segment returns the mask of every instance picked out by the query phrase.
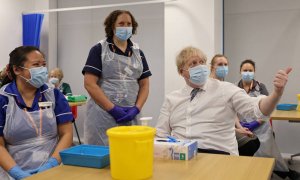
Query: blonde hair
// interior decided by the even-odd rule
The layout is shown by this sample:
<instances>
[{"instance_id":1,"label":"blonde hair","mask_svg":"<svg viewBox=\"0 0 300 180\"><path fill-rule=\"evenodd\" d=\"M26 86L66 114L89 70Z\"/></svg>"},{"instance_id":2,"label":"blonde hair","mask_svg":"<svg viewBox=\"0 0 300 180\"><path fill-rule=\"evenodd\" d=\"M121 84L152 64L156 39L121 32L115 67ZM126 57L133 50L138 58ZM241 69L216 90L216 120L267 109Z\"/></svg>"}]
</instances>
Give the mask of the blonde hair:
<instances>
[{"instance_id":1,"label":"blonde hair","mask_svg":"<svg viewBox=\"0 0 300 180\"><path fill-rule=\"evenodd\" d=\"M227 64L228 62L229 64L228 59L225 55L221 54L217 54L212 58L211 63L211 73L214 67L213 66L215 65L217 57L218 58L223 57L227 60Z\"/></svg>"},{"instance_id":2,"label":"blonde hair","mask_svg":"<svg viewBox=\"0 0 300 180\"><path fill-rule=\"evenodd\" d=\"M188 46L181 50L179 54L177 55L176 60L177 70L180 75L183 67L187 61L189 59L194 56L197 56L202 59L205 63L207 62L207 58L205 54L199 49L191 46Z\"/></svg>"},{"instance_id":3,"label":"blonde hair","mask_svg":"<svg viewBox=\"0 0 300 180\"><path fill-rule=\"evenodd\" d=\"M57 74L58 76L59 81L61 81L63 78L64 77L63 72L60 68L55 68L50 71L53 72Z\"/></svg>"}]
</instances>

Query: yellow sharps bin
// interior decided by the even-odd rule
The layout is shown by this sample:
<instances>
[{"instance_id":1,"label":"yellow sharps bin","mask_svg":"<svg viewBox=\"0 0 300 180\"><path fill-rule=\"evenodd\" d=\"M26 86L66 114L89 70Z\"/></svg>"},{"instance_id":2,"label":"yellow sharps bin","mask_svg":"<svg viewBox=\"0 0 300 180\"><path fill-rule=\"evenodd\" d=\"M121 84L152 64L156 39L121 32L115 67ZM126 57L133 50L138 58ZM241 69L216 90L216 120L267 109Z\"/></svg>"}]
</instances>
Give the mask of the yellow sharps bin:
<instances>
[{"instance_id":1,"label":"yellow sharps bin","mask_svg":"<svg viewBox=\"0 0 300 180\"><path fill-rule=\"evenodd\" d=\"M146 126L120 126L108 129L107 134L109 138L110 162L111 175L114 179L127 180L146 179L151 177L153 173L153 154L155 130L154 128Z\"/></svg>"},{"instance_id":2,"label":"yellow sharps bin","mask_svg":"<svg viewBox=\"0 0 300 180\"><path fill-rule=\"evenodd\" d=\"M298 102L297 111L300 111L300 94L297 94Z\"/></svg>"}]
</instances>

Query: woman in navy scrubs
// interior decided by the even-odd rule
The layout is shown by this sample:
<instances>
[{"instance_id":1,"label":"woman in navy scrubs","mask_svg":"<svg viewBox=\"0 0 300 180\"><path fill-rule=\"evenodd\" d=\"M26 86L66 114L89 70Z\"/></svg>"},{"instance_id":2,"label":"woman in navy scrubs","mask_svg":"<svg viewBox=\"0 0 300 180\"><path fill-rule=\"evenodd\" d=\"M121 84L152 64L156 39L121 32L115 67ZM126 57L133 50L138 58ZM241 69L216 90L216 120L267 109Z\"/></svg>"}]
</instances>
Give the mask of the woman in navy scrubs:
<instances>
[{"instance_id":1,"label":"woman in navy scrubs","mask_svg":"<svg viewBox=\"0 0 300 180\"><path fill-rule=\"evenodd\" d=\"M104 22L106 35L107 39L101 41L91 48L85 65L82 71L84 75L84 85L91 97L87 105L87 118L84 122L84 133L85 143L89 144L104 145L108 145L108 139L106 133L107 129L120 125L129 125L136 124L137 117L143 106L148 96L149 90L149 77L151 74L145 57L138 45L130 40L131 36L135 34L137 29L138 24L132 14L128 11L121 10L117 10L110 13Z\"/></svg>"},{"instance_id":2,"label":"woman in navy scrubs","mask_svg":"<svg viewBox=\"0 0 300 180\"><path fill-rule=\"evenodd\" d=\"M10 54L10 59L8 67L8 73L4 82L4 86L0 90L0 152L1 156L0 161L0 180L13 179L23 179L35 173L41 172L56 166L61 162L59 151L71 146L72 142L72 129L71 122L73 118L68 103L62 93L57 89L49 88L46 84L48 76L44 55L40 52L38 48L31 46L22 46L13 50Z\"/></svg>"}]
</instances>

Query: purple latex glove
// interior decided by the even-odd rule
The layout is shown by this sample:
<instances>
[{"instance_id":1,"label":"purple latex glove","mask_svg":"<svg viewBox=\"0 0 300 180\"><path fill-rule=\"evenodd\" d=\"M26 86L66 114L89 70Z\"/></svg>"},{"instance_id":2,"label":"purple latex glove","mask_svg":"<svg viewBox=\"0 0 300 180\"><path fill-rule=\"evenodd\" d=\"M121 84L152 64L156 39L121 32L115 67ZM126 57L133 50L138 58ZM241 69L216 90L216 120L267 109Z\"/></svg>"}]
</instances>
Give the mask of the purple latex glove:
<instances>
[{"instance_id":1,"label":"purple latex glove","mask_svg":"<svg viewBox=\"0 0 300 180\"><path fill-rule=\"evenodd\" d=\"M260 125L261 124L257 121L253 121L249 123L247 122L240 122L240 123L243 127L247 128L251 131L252 131L259 127Z\"/></svg>"},{"instance_id":2,"label":"purple latex glove","mask_svg":"<svg viewBox=\"0 0 300 180\"><path fill-rule=\"evenodd\" d=\"M127 114L126 110L128 109L115 105L111 110L107 111L117 122L118 120L118 119L122 118Z\"/></svg>"},{"instance_id":3,"label":"purple latex glove","mask_svg":"<svg viewBox=\"0 0 300 180\"><path fill-rule=\"evenodd\" d=\"M16 165L8 171L8 174L12 177L17 180L20 180L25 178L31 176L31 174L27 172L22 170L20 167L21 166Z\"/></svg>"},{"instance_id":4,"label":"purple latex glove","mask_svg":"<svg viewBox=\"0 0 300 180\"><path fill-rule=\"evenodd\" d=\"M118 124L119 123L123 123L128 122L133 120L138 113L139 115L140 110L135 106L129 108L128 107L124 107L124 110L127 110L127 114L123 117L119 119L116 120ZM128 109L125 109L126 108Z\"/></svg>"}]
</instances>

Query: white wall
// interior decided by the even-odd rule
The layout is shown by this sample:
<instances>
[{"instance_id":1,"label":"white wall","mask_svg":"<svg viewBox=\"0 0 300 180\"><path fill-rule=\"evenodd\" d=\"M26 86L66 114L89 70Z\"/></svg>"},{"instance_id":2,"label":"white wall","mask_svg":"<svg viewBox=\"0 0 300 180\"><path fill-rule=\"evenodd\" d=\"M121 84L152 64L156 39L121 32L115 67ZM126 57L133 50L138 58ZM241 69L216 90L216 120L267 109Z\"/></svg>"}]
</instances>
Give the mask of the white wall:
<instances>
[{"instance_id":1,"label":"white wall","mask_svg":"<svg viewBox=\"0 0 300 180\"><path fill-rule=\"evenodd\" d=\"M153 111L158 114L165 93L179 88L185 83L176 71L175 60L176 55L183 47L191 45L201 48L207 55L209 60L216 53L222 52L221 42L222 40L221 11L221 4L222 0L206 1L208 0L178 0L178 1L165 4L164 13L164 17L159 17L158 14L152 14L152 17L157 18L165 19L165 25L161 31L163 36L152 36L159 33L155 29L157 25L152 23L150 27L142 23L138 30L138 34L135 38L145 52L153 74L151 80L155 79L162 83L161 88L150 89L153 97L150 96L145 109L151 109L144 114L148 115ZM61 1L53 0L45 2L26 1L10 0L5 0L0 7L0 19L3 26L0 30L1 39L5 39L0 50L0 65L7 63L2 60L8 57L8 53L14 48L22 43L22 27L21 12L30 10L47 9L47 6L51 8L62 7L70 7L70 3L74 6L101 4L121 2L130 2L127 0L108 0L104 1L94 0L85 1L79 0L67 0ZM75 59L81 58L73 63L74 57L72 52L67 56L60 54L65 49L61 45L64 43L59 39L63 36L57 34L57 29L63 28L63 25L57 26L61 22L57 20L58 13L52 13L48 16L47 14L42 31L41 48L48 47L48 50L43 50L47 53L49 68L51 69L57 65L67 67L66 70L76 68L76 74L80 74L81 68L84 64L88 49L85 49L86 52ZM83 93L82 85L82 77L76 78L72 78L74 71L65 73L66 81L70 81L73 84L79 84L74 86L74 93ZM90 33L94 34L98 38L82 39L78 36L79 43L85 43L86 41L95 42L99 39L103 38L103 32L100 32L102 25L100 17L97 21L99 22ZM152 12L147 10L143 11L134 10L138 14L144 13L148 14L138 21L146 22ZM79 118L83 119L85 108L79 106ZM150 41L143 41L141 36L148 36ZM154 61L162 65L155 67L152 65ZM152 45L159 42L161 46ZM70 33L79 30L71 29ZM155 86L155 82L151 82L151 86ZM10 36L13 31L15 36ZM154 23L155 19L152 20L148 19ZM77 18L82 18L79 14ZM48 36L43 35L48 32ZM14 28L17 24L18 28ZM82 26L81 30L85 29Z\"/></svg>"},{"instance_id":2,"label":"white wall","mask_svg":"<svg viewBox=\"0 0 300 180\"><path fill-rule=\"evenodd\" d=\"M41 9L49 9L48 1L30 0L23 1L17 0L2 0L0 8L0 22L1 20L0 37L1 40L0 45L0 70L9 62L9 53L15 48L22 45L22 12L27 11L31 11ZM42 27L41 34L41 49L46 55L48 58L48 26L49 28L48 14L45 14Z\"/></svg>"},{"instance_id":3,"label":"white wall","mask_svg":"<svg viewBox=\"0 0 300 180\"><path fill-rule=\"evenodd\" d=\"M33 8L32 5L35 2L32 0L25 1L13 0L3 0L1 1L0 12L1 25L0 32L0 40L1 38L0 47L0 67L1 69L8 63L9 59L9 53L16 47L22 45L22 11L26 10L30 10Z\"/></svg>"},{"instance_id":4,"label":"white wall","mask_svg":"<svg viewBox=\"0 0 300 180\"><path fill-rule=\"evenodd\" d=\"M297 103L297 99L296 94L300 93L299 87L300 67L299 59L300 55L300 5L300 1L288 0L284 1L278 0L263 0L265 1L255 0L250 1L244 0L225 0L225 53L229 59L229 74L228 81L235 82L240 79L239 72L239 66L241 61L247 58L250 58L256 61L257 68L256 73L256 79L266 84L269 91L273 90L272 80L276 72L280 69L290 66L294 69L290 74L288 83L280 103ZM282 153L295 153L300 151L299 135L300 124L284 122L273 121L276 135L276 140Z\"/></svg>"},{"instance_id":5,"label":"white wall","mask_svg":"<svg viewBox=\"0 0 300 180\"><path fill-rule=\"evenodd\" d=\"M165 92L167 93L182 87L185 83L182 77L178 75L175 60L176 56L180 50L187 46L194 46L199 48L207 55L209 63L214 54L222 52L222 48L220 45L222 41L221 35L222 31L221 19L222 15L222 0L178 0L178 1L166 4L165 9L165 68L166 66L165 75Z\"/></svg>"}]
</instances>

